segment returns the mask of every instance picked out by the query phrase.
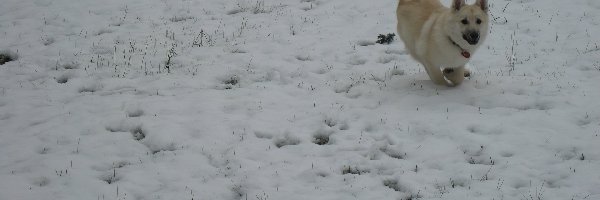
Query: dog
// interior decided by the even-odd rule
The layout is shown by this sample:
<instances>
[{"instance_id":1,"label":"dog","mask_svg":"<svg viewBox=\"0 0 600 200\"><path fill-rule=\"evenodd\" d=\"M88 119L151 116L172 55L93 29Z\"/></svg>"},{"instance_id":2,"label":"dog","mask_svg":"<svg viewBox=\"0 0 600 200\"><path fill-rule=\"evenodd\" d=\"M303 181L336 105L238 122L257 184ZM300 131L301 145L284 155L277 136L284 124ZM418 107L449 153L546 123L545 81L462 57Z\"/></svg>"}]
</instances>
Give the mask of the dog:
<instances>
[{"instance_id":1,"label":"dog","mask_svg":"<svg viewBox=\"0 0 600 200\"><path fill-rule=\"evenodd\" d=\"M461 84L465 77L470 77L470 71L464 67L474 53L480 46L485 39L488 33L489 27L488 7L487 0L478 0L472 5L467 5L465 0L453 0L451 8L443 6L438 0L399 0L396 14L398 22L397 27L398 34L404 43L406 48L412 57L423 65L431 80L438 85L456 86Z\"/></svg>"}]
</instances>

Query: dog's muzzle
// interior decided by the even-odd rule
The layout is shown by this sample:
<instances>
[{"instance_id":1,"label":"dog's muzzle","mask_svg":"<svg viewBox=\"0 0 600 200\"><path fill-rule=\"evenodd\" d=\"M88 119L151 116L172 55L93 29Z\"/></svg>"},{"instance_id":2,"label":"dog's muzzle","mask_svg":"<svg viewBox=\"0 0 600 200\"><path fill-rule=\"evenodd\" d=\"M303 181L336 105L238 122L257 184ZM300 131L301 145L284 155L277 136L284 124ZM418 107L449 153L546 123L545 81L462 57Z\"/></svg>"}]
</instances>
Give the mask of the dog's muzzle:
<instances>
[{"instance_id":1,"label":"dog's muzzle","mask_svg":"<svg viewBox=\"0 0 600 200\"><path fill-rule=\"evenodd\" d=\"M478 42L480 38L480 34L478 32L474 31L473 31L471 32L470 32L463 34L463 39L468 42L468 43L472 45L476 45Z\"/></svg>"}]
</instances>

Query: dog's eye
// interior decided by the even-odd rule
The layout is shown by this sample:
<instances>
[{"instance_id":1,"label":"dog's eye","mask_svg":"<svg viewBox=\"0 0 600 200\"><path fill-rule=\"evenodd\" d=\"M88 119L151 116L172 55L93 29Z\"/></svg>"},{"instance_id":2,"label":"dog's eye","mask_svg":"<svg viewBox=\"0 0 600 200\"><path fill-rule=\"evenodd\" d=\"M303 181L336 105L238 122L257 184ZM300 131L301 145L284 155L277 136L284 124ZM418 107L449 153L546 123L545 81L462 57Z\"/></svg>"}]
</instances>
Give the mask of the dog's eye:
<instances>
[{"instance_id":1,"label":"dog's eye","mask_svg":"<svg viewBox=\"0 0 600 200\"><path fill-rule=\"evenodd\" d=\"M464 19L460 22L465 25L469 23L467 19Z\"/></svg>"},{"instance_id":2,"label":"dog's eye","mask_svg":"<svg viewBox=\"0 0 600 200\"><path fill-rule=\"evenodd\" d=\"M482 22L482 20L481 19L477 19L476 23L479 24L483 23Z\"/></svg>"}]
</instances>

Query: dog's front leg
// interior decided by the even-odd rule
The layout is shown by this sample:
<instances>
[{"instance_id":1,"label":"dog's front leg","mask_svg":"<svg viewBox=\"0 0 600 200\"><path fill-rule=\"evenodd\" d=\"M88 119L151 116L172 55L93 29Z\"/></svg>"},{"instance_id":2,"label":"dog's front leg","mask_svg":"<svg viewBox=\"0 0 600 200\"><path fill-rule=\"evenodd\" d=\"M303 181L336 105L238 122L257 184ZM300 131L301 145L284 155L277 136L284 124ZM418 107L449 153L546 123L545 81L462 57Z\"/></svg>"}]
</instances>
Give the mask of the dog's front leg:
<instances>
[{"instance_id":1,"label":"dog's front leg","mask_svg":"<svg viewBox=\"0 0 600 200\"><path fill-rule=\"evenodd\" d=\"M444 76L455 86L457 86L461 84L464 80L464 78L470 76L470 71L464 68L466 67L462 66L461 67L455 68L445 68L443 71Z\"/></svg>"},{"instance_id":2,"label":"dog's front leg","mask_svg":"<svg viewBox=\"0 0 600 200\"><path fill-rule=\"evenodd\" d=\"M432 65L430 63L424 62L424 66L430 78L435 84L440 85L445 85L449 86L449 84L444 77L440 68Z\"/></svg>"}]
</instances>

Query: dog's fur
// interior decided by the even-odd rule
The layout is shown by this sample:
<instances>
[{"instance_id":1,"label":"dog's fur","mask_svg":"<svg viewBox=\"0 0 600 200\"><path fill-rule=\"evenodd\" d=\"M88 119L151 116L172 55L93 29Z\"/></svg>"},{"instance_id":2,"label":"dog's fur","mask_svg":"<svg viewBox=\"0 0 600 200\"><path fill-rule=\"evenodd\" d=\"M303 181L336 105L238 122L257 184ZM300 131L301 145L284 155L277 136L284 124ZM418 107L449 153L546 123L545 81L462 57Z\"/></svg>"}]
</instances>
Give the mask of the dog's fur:
<instances>
[{"instance_id":1,"label":"dog's fur","mask_svg":"<svg viewBox=\"0 0 600 200\"><path fill-rule=\"evenodd\" d=\"M489 25L487 0L477 0L475 4L467 6L465 0L453 0L451 8L444 7L438 0L399 0L397 11L398 27L397 25L398 32L407 49L414 59L423 64L429 76L434 83L440 85L456 86L462 83L465 76L470 76L470 72L463 67L469 60L471 56L483 42L487 35Z\"/></svg>"}]
</instances>

